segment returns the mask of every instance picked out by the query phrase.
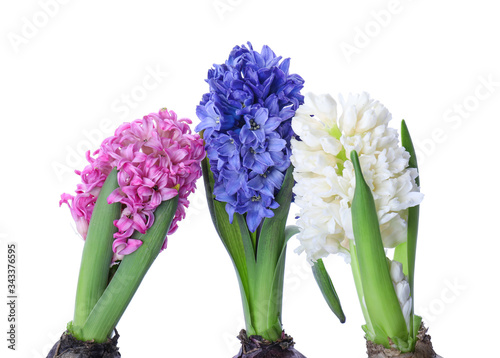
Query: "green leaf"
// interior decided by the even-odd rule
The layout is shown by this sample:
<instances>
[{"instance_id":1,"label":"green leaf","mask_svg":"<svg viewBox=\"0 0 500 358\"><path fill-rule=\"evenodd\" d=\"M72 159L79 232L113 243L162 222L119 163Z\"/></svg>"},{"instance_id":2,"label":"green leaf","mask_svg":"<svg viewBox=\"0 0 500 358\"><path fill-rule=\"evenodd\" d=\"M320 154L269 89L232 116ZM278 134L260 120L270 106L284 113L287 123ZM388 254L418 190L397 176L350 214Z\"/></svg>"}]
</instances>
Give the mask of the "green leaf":
<instances>
[{"instance_id":1,"label":"green leaf","mask_svg":"<svg viewBox=\"0 0 500 358\"><path fill-rule=\"evenodd\" d=\"M113 235L117 230L112 221L119 219L121 211L121 203L107 204L107 197L118 187L117 172L116 168L111 171L102 187L92 214L83 251L77 288L74 317L72 325L75 327L81 327L105 290L108 283L109 268L113 254L112 251Z\"/></svg>"},{"instance_id":2,"label":"green leaf","mask_svg":"<svg viewBox=\"0 0 500 358\"><path fill-rule=\"evenodd\" d=\"M402 119L401 127L401 131L402 145L409 154L410 154L409 165L410 168L416 168L418 171L418 166L417 159L415 151L408 128L405 121L403 120ZM419 176L415 179L417 186L420 186L420 176Z\"/></svg>"},{"instance_id":3,"label":"green leaf","mask_svg":"<svg viewBox=\"0 0 500 358\"><path fill-rule=\"evenodd\" d=\"M285 261L282 253L286 248L286 240L285 233L286 223L292 198L293 178L293 168L291 165L287 170L282 186L276 198L276 200L280 206L274 210L274 216L264 220L258 240L256 262L256 281L255 293L251 303L253 307L254 315L254 326L259 333L268 331L270 322L274 322L272 327L276 327L275 318L281 316L281 307L283 288L283 279L278 276L284 276L284 265ZM275 337L276 333L276 328L271 330L270 336L264 338L274 341L280 337ZM282 268L280 265L280 257L283 257Z\"/></svg>"},{"instance_id":4,"label":"green leaf","mask_svg":"<svg viewBox=\"0 0 500 358\"><path fill-rule=\"evenodd\" d=\"M323 259L318 259L312 267L313 274L316 281L328 305L333 312L339 319L341 323L345 323L346 318L341 306L340 301L336 292L334 286L322 260Z\"/></svg>"},{"instance_id":5,"label":"green leaf","mask_svg":"<svg viewBox=\"0 0 500 358\"><path fill-rule=\"evenodd\" d=\"M397 338L403 341L408 341L408 333L405 322L392 282L387 264L386 258L381 236L375 204L371 191L364 179L361 170L357 153L352 150L351 159L354 166L356 178L356 186L352 206L352 220L360 274L366 306L375 332L380 331L384 333L379 338L381 344L388 345L387 337L393 339Z\"/></svg>"},{"instance_id":6,"label":"green leaf","mask_svg":"<svg viewBox=\"0 0 500 358\"><path fill-rule=\"evenodd\" d=\"M349 248L351 260L350 264L352 271L359 302L362 310L363 315L367 324L363 326L363 329L366 333L366 339L373 341L376 335L375 330L372 324L368 311L366 307L366 302L364 298L363 285L362 287L361 275L359 269L359 262L358 262L356 246L353 240L349 240Z\"/></svg>"},{"instance_id":7,"label":"green leaf","mask_svg":"<svg viewBox=\"0 0 500 358\"><path fill-rule=\"evenodd\" d=\"M142 234L135 232L132 238L141 240L143 243L136 251L124 257L119 266L113 278L90 314L83 327L74 337L84 341L93 340L100 343L105 342L110 335L120 319L147 272L156 258L160 251L176 211L178 202L178 196L163 202L155 210L155 221L152 227L148 229L146 233Z\"/></svg>"},{"instance_id":8,"label":"green leaf","mask_svg":"<svg viewBox=\"0 0 500 358\"><path fill-rule=\"evenodd\" d=\"M414 315L413 325L413 329L418 335L422 321L422 317L417 315Z\"/></svg>"},{"instance_id":9,"label":"green leaf","mask_svg":"<svg viewBox=\"0 0 500 358\"><path fill-rule=\"evenodd\" d=\"M202 167L203 178L206 197L208 206L212 221L217 232L220 236L217 220L215 212L213 190L213 184L214 182L213 175L210 169L209 161L206 156L201 163Z\"/></svg>"},{"instance_id":10,"label":"green leaf","mask_svg":"<svg viewBox=\"0 0 500 358\"><path fill-rule=\"evenodd\" d=\"M287 225L285 229L285 239L287 243L289 239L300 232L300 228L298 226L294 225Z\"/></svg>"},{"instance_id":11,"label":"green leaf","mask_svg":"<svg viewBox=\"0 0 500 358\"><path fill-rule=\"evenodd\" d=\"M414 276L416 257L417 239L418 235L419 213L419 205L408 208L407 249L407 272L410 288L410 294L412 298L412 304L410 317L413 321L414 305L415 300L414 291ZM410 155L409 166L410 168L414 168L418 170L418 165L415 151L409 131L404 120L401 122L401 131L402 145ZM418 330L414 332L412 320L410 322L410 333L411 337L415 338L418 332ZM417 186L420 186L420 172L419 175L415 180Z\"/></svg>"},{"instance_id":12,"label":"green leaf","mask_svg":"<svg viewBox=\"0 0 500 358\"><path fill-rule=\"evenodd\" d=\"M252 235L250 233L244 216L239 214L235 213L234 218L238 224L240 231L241 238L243 245L250 279L255 271L256 259Z\"/></svg>"},{"instance_id":13,"label":"green leaf","mask_svg":"<svg viewBox=\"0 0 500 358\"><path fill-rule=\"evenodd\" d=\"M291 165L287 171L281 188L276 198L279 205L277 209L273 210L274 216L264 220L258 242L257 253L257 263L259 264L260 276L266 276L265 273L270 272L266 266L270 266L274 269L278 260L285 242L285 236L286 222L288 215L292 197L293 179L293 168Z\"/></svg>"},{"instance_id":14,"label":"green leaf","mask_svg":"<svg viewBox=\"0 0 500 358\"><path fill-rule=\"evenodd\" d=\"M228 215L225 209L226 204L215 200L213 192L214 181L208 158L205 158L202 162L203 177L204 179L206 196L209 209L215 228L221 240L229 255L234 266L239 284L246 324L247 331L250 335L255 331L252 321L250 305L250 295L251 291L250 284L249 275L253 277L255 271L252 264L255 264L255 256L243 241L242 232L245 228L240 228L238 214L235 213L235 219L230 224ZM252 255L254 258L247 264L247 258Z\"/></svg>"},{"instance_id":15,"label":"green leaf","mask_svg":"<svg viewBox=\"0 0 500 358\"><path fill-rule=\"evenodd\" d=\"M286 221L288 217L289 210L292 199L292 189L294 184L293 175L293 168L291 165L287 170L282 186L276 198L279 205L277 209L273 210L274 216L264 220L258 242L257 253L257 262L269 265L274 267L278 260L285 241L285 237ZM260 269L268 272L264 265L260 265Z\"/></svg>"},{"instance_id":16,"label":"green leaf","mask_svg":"<svg viewBox=\"0 0 500 358\"><path fill-rule=\"evenodd\" d=\"M286 251L288 240L300 231L298 226L290 225L285 228L285 241L280 254L273 277L273 282L271 292L269 299L270 304L268 311L268 327L279 327L279 333L281 333L281 324L282 316L281 316L283 292L284 276L286 257Z\"/></svg>"}]
</instances>

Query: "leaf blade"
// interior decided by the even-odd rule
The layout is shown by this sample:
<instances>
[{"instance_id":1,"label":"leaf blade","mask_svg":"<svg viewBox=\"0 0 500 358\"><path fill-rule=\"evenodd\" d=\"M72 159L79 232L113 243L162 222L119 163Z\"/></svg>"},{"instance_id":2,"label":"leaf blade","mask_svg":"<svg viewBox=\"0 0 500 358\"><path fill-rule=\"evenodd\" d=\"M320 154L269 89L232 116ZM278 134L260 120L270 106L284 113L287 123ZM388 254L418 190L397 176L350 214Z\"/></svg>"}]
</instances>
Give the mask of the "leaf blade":
<instances>
[{"instance_id":1,"label":"leaf blade","mask_svg":"<svg viewBox=\"0 0 500 358\"><path fill-rule=\"evenodd\" d=\"M412 298L411 312L410 333L413 338L417 336L418 330L415 332L413 325L414 313L414 304L415 300L414 293L414 281L418 233L419 217L419 209L420 205L408 208L407 249L407 264L408 268L407 271L410 288L410 294ZM418 164L415 149L406 123L403 119L401 125L401 131L402 145L410 155L409 166L411 168L415 168L418 172ZM415 180L416 185L420 187L420 172Z\"/></svg>"},{"instance_id":2,"label":"leaf blade","mask_svg":"<svg viewBox=\"0 0 500 358\"><path fill-rule=\"evenodd\" d=\"M280 190L276 198L279 205L277 209L273 210L274 216L270 218L266 218L263 223L258 240L256 260L256 272L255 281L257 285L252 298L255 316L255 325L258 332L267 332L269 336L265 339L275 340L279 338L277 325L274 321L275 317L281 317L281 307L283 287L283 278L278 275L283 276L285 262L283 252L286 248L286 223L292 198L293 178L293 168L291 165L287 170ZM280 263L280 258L284 260ZM267 326L271 323L271 327Z\"/></svg>"},{"instance_id":3,"label":"leaf blade","mask_svg":"<svg viewBox=\"0 0 500 358\"><path fill-rule=\"evenodd\" d=\"M318 259L314 264L312 268L313 275L320 289L323 296L331 310L337 316L341 323L345 323L346 319L345 315L342 309L340 301L333 284L331 279L323 263L322 259Z\"/></svg>"},{"instance_id":4,"label":"leaf blade","mask_svg":"<svg viewBox=\"0 0 500 358\"><path fill-rule=\"evenodd\" d=\"M144 243L134 252L125 256L121 262L119 267L106 289L93 309L82 328L75 337L83 341L95 340L100 343L105 342L110 335L120 319L141 283L144 277L161 250L164 241L176 211L178 203L178 194L175 197L161 203L155 210L155 221L145 234L134 233L134 238L141 240Z\"/></svg>"},{"instance_id":5,"label":"leaf blade","mask_svg":"<svg viewBox=\"0 0 500 358\"><path fill-rule=\"evenodd\" d=\"M250 306L251 290L249 277L253 274L254 270L249 268L247 264L247 257L250 251L244 244L242 233L242 229L239 224L237 219L230 223L228 215L225 209L226 204L215 200L213 193L214 179L207 156L202 162L202 166L206 197L212 221L219 237L221 240L233 264L238 281L246 323L247 332L254 332ZM250 263L250 265L255 261L254 259Z\"/></svg>"},{"instance_id":6,"label":"leaf blade","mask_svg":"<svg viewBox=\"0 0 500 358\"><path fill-rule=\"evenodd\" d=\"M275 270L273 277L273 281L270 300L271 303L269 307L268 314L268 324L270 327L276 324L272 318L276 316L276 312L278 313L278 321L281 328L281 323L282 317L281 313L282 307L283 290L284 278L284 273L286 258L286 254L287 244L290 238L296 234L300 232L299 227L294 225L290 225L285 228L285 241L280 254Z\"/></svg>"},{"instance_id":7,"label":"leaf blade","mask_svg":"<svg viewBox=\"0 0 500 358\"><path fill-rule=\"evenodd\" d=\"M357 152L351 151L351 160L354 166L356 181L355 191L351 209L355 242L358 256L359 268L366 306L375 332L381 330L385 334L379 337L381 344L388 345L387 337L408 341L408 332L405 320L391 280L381 236L375 204L371 191L363 177Z\"/></svg>"},{"instance_id":8,"label":"leaf blade","mask_svg":"<svg viewBox=\"0 0 500 358\"><path fill-rule=\"evenodd\" d=\"M117 170L115 167L110 173L102 187L97 199L90 222L87 236L82 254L75 305L74 318L72 324L75 327L81 327L105 290L108 283L109 266L113 255L112 251L113 235L118 229L112 223L120 217L121 209L121 204L117 203L107 204L107 197L118 187Z\"/></svg>"}]
</instances>

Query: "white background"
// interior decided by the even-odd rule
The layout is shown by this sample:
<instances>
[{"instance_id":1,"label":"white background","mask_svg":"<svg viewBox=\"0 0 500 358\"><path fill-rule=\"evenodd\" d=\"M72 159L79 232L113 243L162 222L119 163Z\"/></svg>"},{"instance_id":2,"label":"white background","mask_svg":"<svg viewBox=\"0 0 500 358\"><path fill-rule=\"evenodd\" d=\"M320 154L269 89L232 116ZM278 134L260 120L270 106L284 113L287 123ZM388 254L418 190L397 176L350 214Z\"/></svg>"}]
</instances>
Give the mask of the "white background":
<instances>
[{"instance_id":1,"label":"white background","mask_svg":"<svg viewBox=\"0 0 500 358\"><path fill-rule=\"evenodd\" d=\"M284 57L291 57L291 72L301 74L306 84L304 91L342 93L366 91L386 105L393 114L393 127L405 118L419 151L422 190L426 196L422 205L416 274L416 312L424 316L436 351L446 358L478 356L496 351L498 312L498 165L500 77L499 16L490 0L462 1L287 1L215 0L171 1L29 1L2 3L0 11L1 155L0 294L0 357L44 357L71 319L83 241L74 233L69 209L57 207L61 192L73 192L79 179L71 171L85 167L81 156L90 143L111 135L115 127L166 106L197 123L195 108L207 86L204 79L212 63L223 63L233 46L251 41L258 50L265 44ZM209 220L201 180L187 217L151 269L118 326L122 357L138 357L156 354L167 357L231 357L238 351L237 333L244 326L239 293L233 267ZM292 253L298 242L292 239L288 252L283 319L285 330L295 338L296 348L308 357L364 357L363 321L349 268L339 257L326 260L348 319L342 326L326 306L303 257ZM18 243L18 351L7 351L6 246L11 241Z\"/></svg>"}]
</instances>

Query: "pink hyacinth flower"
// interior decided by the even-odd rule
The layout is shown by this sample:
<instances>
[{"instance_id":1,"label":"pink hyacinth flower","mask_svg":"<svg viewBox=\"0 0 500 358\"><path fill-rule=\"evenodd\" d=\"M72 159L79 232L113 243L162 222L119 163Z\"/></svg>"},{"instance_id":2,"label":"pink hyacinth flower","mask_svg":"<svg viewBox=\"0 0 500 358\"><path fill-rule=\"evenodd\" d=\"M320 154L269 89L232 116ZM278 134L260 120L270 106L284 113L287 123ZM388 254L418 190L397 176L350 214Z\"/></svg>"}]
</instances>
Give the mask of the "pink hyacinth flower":
<instances>
[{"instance_id":1,"label":"pink hyacinth flower","mask_svg":"<svg viewBox=\"0 0 500 358\"><path fill-rule=\"evenodd\" d=\"M108 203L122 203L122 214L114 223L118 230L114 235L113 250L114 254L113 261L119 260L138 249L143 242L130 238L135 231L144 233L154 224L154 212L161 202L179 195L178 207L167 235L174 233L178 226L178 222L184 218L189 202L187 198L196 188L195 182L201 175L201 161L205 155L202 139L196 134L192 134L189 126L192 122L188 119L178 119L175 113L164 108L157 113L152 113L130 123L125 123L118 127L113 136L105 139L98 150L91 155L87 151L86 156L89 163L82 171L74 171L81 177L82 183L77 185L76 195L62 194L60 204L67 203L80 234L85 239L95 203L108 174L116 167L118 171L118 188L112 192L107 199ZM166 248L167 242L166 237L162 249Z\"/></svg>"}]
</instances>

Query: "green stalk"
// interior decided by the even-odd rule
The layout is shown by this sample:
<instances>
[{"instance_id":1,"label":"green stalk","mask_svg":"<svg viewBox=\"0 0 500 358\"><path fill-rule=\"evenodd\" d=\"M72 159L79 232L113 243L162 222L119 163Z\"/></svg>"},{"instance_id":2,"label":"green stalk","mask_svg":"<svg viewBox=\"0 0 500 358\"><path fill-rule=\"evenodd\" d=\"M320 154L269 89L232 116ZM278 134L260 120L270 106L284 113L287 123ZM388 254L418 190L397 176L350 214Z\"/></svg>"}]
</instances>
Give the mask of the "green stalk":
<instances>
[{"instance_id":1,"label":"green stalk","mask_svg":"<svg viewBox=\"0 0 500 358\"><path fill-rule=\"evenodd\" d=\"M387 347L389 346L388 337L401 348L408 348L399 346L408 343L408 331L391 279L382 242L377 214L372 194L362 175L358 157L356 151L351 151L351 160L354 166L356 177L356 185L354 197L352 203L352 217L355 242L359 264L359 271L366 305L376 336L375 343L382 344Z\"/></svg>"},{"instance_id":2,"label":"green stalk","mask_svg":"<svg viewBox=\"0 0 500 358\"><path fill-rule=\"evenodd\" d=\"M115 167L108 176L98 196L97 201L92 214L84 247L82 257L76 295L74 318L71 324L76 330L84 324L92 310L106 288L108 281L109 268L112 257L112 251L113 235L117 230L112 221L119 219L121 210L121 203L107 204L107 197L118 187L117 176L117 171Z\"/></svg>"},{"instance_id":3,"label":"green stalk","mask_svg":"<svg viewBox=\"0 0 500 358\"><path fill-rule=\"evenodd\" d=\"M143 244L133 253L125 256L113 278L90 314L83 327L80 331L76 333L76 338L83 341L93 340L100 343L105 342L111 334L139 286L142 280L160 251L167 233L177 209L178 195L170 200L162 202L155 211L155 221L152 227L144 234L133 235L135 239L143 240Z\"/></svg>"}]
</instances>

